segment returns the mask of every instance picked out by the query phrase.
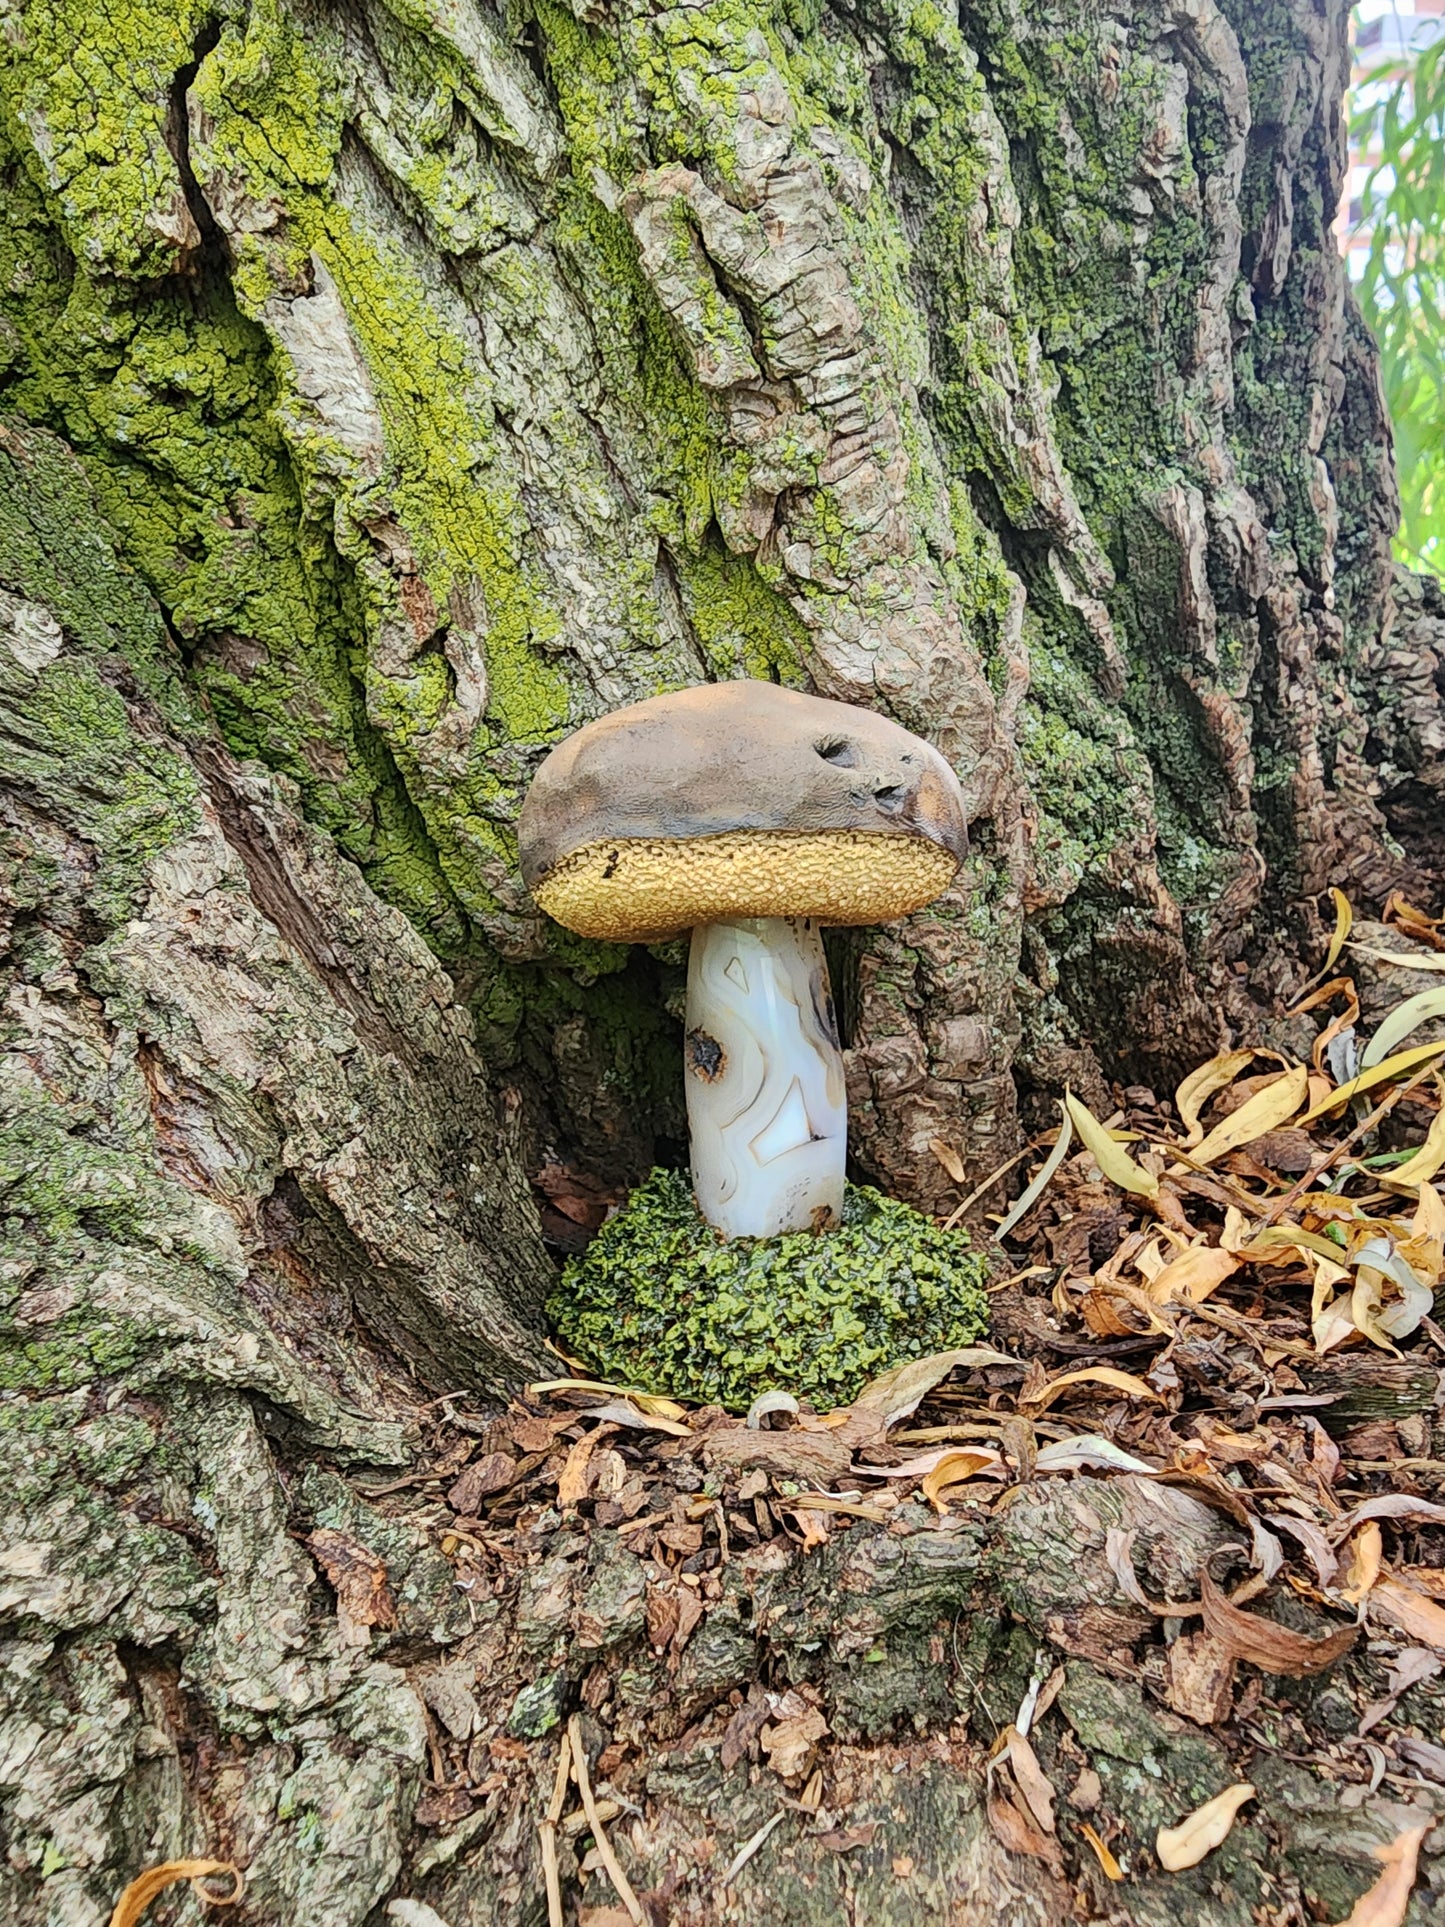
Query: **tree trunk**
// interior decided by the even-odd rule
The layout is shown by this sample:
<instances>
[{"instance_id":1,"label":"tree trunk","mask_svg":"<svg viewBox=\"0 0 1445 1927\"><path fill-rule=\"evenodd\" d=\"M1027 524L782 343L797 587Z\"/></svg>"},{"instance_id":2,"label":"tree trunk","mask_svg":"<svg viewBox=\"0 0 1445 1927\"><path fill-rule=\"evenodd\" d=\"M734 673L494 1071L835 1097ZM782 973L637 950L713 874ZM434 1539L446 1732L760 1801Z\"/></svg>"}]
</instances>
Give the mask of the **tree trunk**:
<instances>
[{"instance_id":1,"label":"tree trunk","mask_svg":"<svg viewBox=\"0 0 1445 1927\"><path fill-rule=\"evenodd\" d=\"M252 1870L248 1924L353 1927L427 1870L458 1921L541 1919L530 1833L457 1867L410 1833L426 1728L408 1672L483 1627L418 1523L380 1515L333 1468L409 1462L424 1401L543 1369L540 1304L551 1274L525 1180L549 1156L627 1182L681 1141L681 951L584 944L543 923L518 882L513 825L531 772L564 731L629 700L710 677L765 676L885 710L941 745L969 792L975 850L957 887L924 915L835 943L858 1166L926 1209L957 1201L932 1138L986 1173L1015 1147L1020 1099L1172 1077L1233 1031L1266 1036L1277 995L1304 976L1330 883L1365 904L1445 877L1441 606L1435 588L1392 576L1393 478L1374 365L1330 232L1343 172L1344 0L977 0L781 6L558 0L203 0L98 10L53 0L0 1L0 722L6 934L4 1376L18 1525L0 1570L9 1716L0 1919L91 1927L135 1869L221 1833ZM952 1848L926 1899L853 1886L842 1855L780 1914L761 1887L717 1899L748 1919L1059 1919L1068 1894L1047 1867L1008 1868L977 1828L978 1799L940 1785L919 1826L993 1854L995 1894ZM1052 1636L1043 1606L1002 1586L1000 1556L957 1544L868 1634L918 1672L930 1614L972 1607L991 1572L997 1640ZM371 1647L326 1606L295 1521L377 1547L404 1584L396 1632ZM698 1706L759 1666L859 1670L847 1637L750 1630L739 1602L734 1647L694 1689ZM1139 1695L1081 1659L1080 1715L1138 1752ZM1134 1897L1113 1918L1170 1919L1172 1901ZM1200 1886L1200 1921L1249 1918ZM903 1712L851 1719L860 1743ZM1191 1754L1170 1792L1209 1777Z\"/></svg>"}]
</instances>

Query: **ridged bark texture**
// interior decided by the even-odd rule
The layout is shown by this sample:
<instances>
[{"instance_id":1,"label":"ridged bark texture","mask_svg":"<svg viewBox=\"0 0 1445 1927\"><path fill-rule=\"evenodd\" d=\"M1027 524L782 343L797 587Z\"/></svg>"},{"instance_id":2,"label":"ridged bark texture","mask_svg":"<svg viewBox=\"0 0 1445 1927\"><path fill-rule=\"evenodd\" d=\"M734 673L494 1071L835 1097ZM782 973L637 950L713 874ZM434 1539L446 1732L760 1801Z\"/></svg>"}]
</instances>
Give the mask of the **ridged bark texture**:
<instances>
[{"instance_id":1,"label":"ridged bark texture","mask_svg":"<svg viewBox=\"0 0 1445 1927\"><path fill-rule=\"evenodd\" d=\"M1391 648L1389 455L1372 363L1329 232L1341 181L1344 0L1177 0L1104 9L1042 0L684 5L268 1L105 12L52 2L13 8L6 36L4 335L8 403L70 439L232 748L292 777L306 809L456 968L522 1098L523 1138L634 1174L679 1126L679 959L576 944L534 915L515 875L513 824L531 770L563 731L628 700L711 676L773 676L887 710L941 744L969 786L977 851L955 892L920 917L842 945L857 1157L923 1205L954 1198L930 1137L986 1163L1012 1139L1017 1088L1166 1074L1269 992L1315 928L1314 898L1334 879L1372 896L1409 875L1416 795L1391 835L1369 727L1379 666Z\"/></svg>"},{"instance_id":2,"label":"ridged bark texture","mask_svg":"<svg viewBox=\"0 0 1445 1927\"><path fill-rule=\"evenodd\" d=\"M1344 0L838 0L169 0L0 0L0 905L6 918L0 1427L6 1445L0 1921L97 1927L138 1868L209 1842L247 1865L255 1927L374 1927L399 1882L461 1922L542 1918L531 1826L417 1842L411 1818L428 1751L423 1699L452 1652L516 1735L574 1701L599 1654L642 1708L675 1689L646 1658L639 1572L531 1571L497 1602L459 1594L424 1512L376 1510L333 1466L407 1461L420 1399L543 1367L536 1311L549 1274L523 1181L545 1153L627 1178L681 1138L683 953L580 944L537 917L516 875L514 823L531 771L566 730L633 699L711 677L764 676L883 709L941 746L967 786L974 852L956 890L905 925L835 940L858 1162L892 1192L948 1209L958 1196L930 1139L988 1170L1012 1147L1020 1095L1167 1077L1302 973L1323 889L1430 891L1442 872L1441 604L1435 589L1391 577L1392 475L1373 363L1330 234L1343 168ZM755 1575L778 1611L695 1647L699 1708L760 1672L815 1677L861 1736L960 1715L972 1689L932 1652L978 1603L977 1664L1022 1689L1038 1635L1079 1656L1059 1704L1150 1817L1210 1792L1220 1761L1187 1733L1159 1743L1137 1683L1109 1675L1088 1561L1026 1585L1076 1527L1014 1510L992 1565L970 1537L871 1535L855 1569ZM929 1918L1056 1921L1071 1901L1042 1862L1004 1861L943 1738L938 1770L904 1784L869 1753L857 1784L918 1854ZM718 1900L749 1921L919 1918L882 1847ZM1244 1829L1234 1857L1187 1889L1201 1923L1257 1920L1280 1886ZM1343 1877L1290 1864L1290 1905L1336 1919L1369 1878L1368 1846L1393 1831L1383 1800L1360 1816ZM752 1826L746 1768L720 1795L710 1760L656 1768L689 1839L720 1806ZM339 1543L390 1575L396 1624L371 1636L332 1611ZM1280 1776L1302 1863L1335 1851L1323 1783ZM1177 1920L1178 1888L1095 1896L1110 1919Z\"/></svg>"}]
</instances>

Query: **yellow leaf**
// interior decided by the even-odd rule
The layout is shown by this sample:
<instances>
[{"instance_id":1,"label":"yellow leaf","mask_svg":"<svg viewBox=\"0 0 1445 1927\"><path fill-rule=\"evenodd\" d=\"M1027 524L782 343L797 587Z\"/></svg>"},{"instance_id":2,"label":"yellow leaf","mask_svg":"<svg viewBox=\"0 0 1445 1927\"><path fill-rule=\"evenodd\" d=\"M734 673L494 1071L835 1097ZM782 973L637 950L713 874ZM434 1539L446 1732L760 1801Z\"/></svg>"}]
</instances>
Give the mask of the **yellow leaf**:
<instances>
[{"instance_id":1,"label":"yellow leaf","mask_svg":"<svg viewBox=\"0 0 1445 1927\"><path fill-rule=\"evenodd\" d=\"M1317 1353L1323 1355L1355 1335L1356 1327L1349 1300L1334 1298L1335 1287L1352 1282L1348 1269L1331 1259L1323 1258L1311 1252L1310 1257L1314 1273L1314 1282L1311 1312L1311 1326Z\"/></svg>"},{"instance_id":2,"label":"yellow leaf","mask_svg":"<svg viewBox=\"0 0 1445 1927\"><path fill-rule=\"evenodd\" d=\"M1349 1603L1357 1605L1372 1589L1380 1577L1383 1557L1381 1532L1377 1523L1371 1519L1362 1525L1352 1541L1350 1564L1346 1572L1342 1595Z\"/></svg>"},{"instance_id":3,"label":"yellow leaf","mask_svg":"<svg viewBox=\"0 0 1445 1927\"><path fill-rule=\"evenodd\" d=\"M166 1862L148 1869L131 1882L120 1896L110 1917L109 1927L136 1927L155 1898L168 1887L182 1880L190 1880L198 1897L214 1906L232 1906L242 1898L244 1881L240 1870L233 1863L208 1859L186 1859ZM199 1885L201 1878L221 1874L233 1881L233 1891L226 1895L218 1895Z\"/></svg>"},{"instance_id":4,"label":"yellow leaf","mask_svg":"<svg viewBox=\"0 0 1445 1927\"><path fill-rule=\"evenodd\" d=\"M1160 1270L1149 1284L1149 1296L1155 1303L1164 1304L1180 1299L1196 1304L1203 1302L1222 1282L1239 1269L1239 1259L1232 1254L1218 1247L1200 1246L1188 1249Z\"/></svg>"},{"instance_id":5,"label":"yellow leaf","mask_svg":"<svg viewBox=\"0 0 1445 1927\"><path fill-rule=\"evenodd\" d=\"M1445 1039L1398 1053L1341 1086L1299 1118L1298 1122L1302 1127L1349 1102L1354 1096L1396 1079L1434 1057L1445 1054Z\"/></svg>"},{"instance_id":6,"label":"yellow leaf","mask_svg":"<svg viewBox=\"0 0 1445 1927\"><path fill-rule=\"evenodd\" d=\"M1331 939L1323 970L1327 973L1336 962L1351 932L1353 921L1352 907L1342 891L1333 886L1330 893L1334 903L1336 915L1335 927Z\"/></svg>"},{"instance_id":7,"label":"yellow leaf","mask_svg":"<svg viewBox=\"0 0 1445 1927\"><path fill-rule=\"evenodd\" d=\"M678 1420L686 1417L686 1408L666 1397L645 1392L635 1388L582 1378L567 1378L532 1383L526 1388L530 1396L556 1391L587 1392L620 1396L629 1400L646 1414Z\"/></svg>"},{"instance_id":8,"label":"yellow leaf","mask_svg":"<svg viewBox=\"0 0 1445 1927\"><path fill-rule=\"evenodd\" d=\"M1402 1927L1415 1881L1421 1844L1436 1822L1432 1818L1419 1825L1405 1829L1388 1845L1374 1848L1375 1857L1384 1864L1385 1870L1378 1881L1356 1903L1349 1917L1339 1927Z\"/></svg>"},{"instance_id":9,"label":"yellow leaf","mask_svg":"<svg viewBox=\"0 0 1445 1927\"><path fill-rule=\"evenodd\" d=\"M1193 1304L1203 1303L1240 1267L1238 1255L1213 1247L1199 1247L1174 1262L1154 1282L1150 1292L1163 1303L1184 1301Z\"/></svg>"},{"instance_id":10,"label":"yellow leaf","mask_svg":"<svg viewBox=\"0 0 1445 1927\"><path fill-rule=\"evenodd\" d=\"M1411 953L1379 950L1362 944L1351 944L1351 948L1373 959L1387 963L1399 968L1428 971L1445 971L1445 954Z\"/></svg>"},{"instance_id":11,"label":"yellow leaf","mask_svg":"<svg viewBox=\"0 0 1445 1927\"><path fill-rule=\"evenodd\" d=\"M1048 1383L1035 1395L1020 1394L1020 1403L1025 1402L1041 1411L1052 1405L1058 1394L1071 1385L1088 1382L1101 1384L1129 1395L1161 1402L1160 1395L1141 1378L1113 1367L1101 1366L1083 1368L1062 1375Z\"/></svg>"},{"instance_id":12,"label":"yellow leaf","mask_svg":"<svg viewBox=\"0 0 1445 1927\"><path fill-rule=\"evenodd\" d=\"M1081 1824L1079 1831L1093 1851L1105 1876L1112 1882L1121 1882L1125 1877L1123 1871L1115 1857L1091 1824L1086 1822Z\"/></svg>"},{"instance_id":13,"label":"yellow leaf","mask_svg":"<svg viewBox=\"0 0 1445 1927\"><path fill-rule=\"evenodd\" d=\"M1332 1263L1337 1263L1342 1254L1340 1247L1321 1233L1312 1232L1293 1225L1267 1226L1248 1242L1232 1243L1229 1248L1241 1259L1249 1262L1279 1265L1292 1262L1308 1250Z\"/></svg>"},{"instance_id":14,"label":"yellow leaf","mask_svg":"<svg viewBox=\"0 0 1445 1927\"><path fill-rule=\"evenodd\" d=\"M1438 1284L1445 1267L1445 1202L1432 1184L1420 1184L1417 1206L1412 1222L1410 1237L1399 1245L1401 1254L1417 1274Z\"/></svg>"},{"instance_id":15,"label":"yellow leaf","mask_svg":"<svg viewBox=\"0 0 1445 1927\"><path fill-rule=\"evenodd\" d=\"M1140 1167L1110 1136L1103 1126L1073 1093L1066 1093L1065 1102L1070 1117L1084 1144L1107 1179L1132 1194L1153 1198L1159 1191L1158 1178Z\"/></svg>"},{"instance_id":16,"label":"yellow leaf","mask_svg":"<svg viewBox=\"0 0 1445 1927\"><path fill-rule=\"evenodd\" d=\"M1381 1061L1406 1037L1424 1023L1445 1015L1445 987L1440 987L1405 999L1389 1011L1360 1055L1359 1065L1362 1070L1368 1070Z\"/></svg>"},{"instance_id":17,"label":"yellow leaf","mask_svg":"<svg viewBox=\"0 0 1445 1927\"><path fill-rule=\"evenodd\" d=\"M1388 1172L1381 1174L1381 1181L1391 1187L1414 1187L1433 1179L1445 1162L1445 1103L1443 1103L1433 1119L1423 1145L1408 1162Z\"/></svg>"},{"instance_id":18,"label":"yellow leaf","mask_svg":"<svg viewBox=\"0 0 1445 1927\"><path fill-rule=\"evenodd\" d=\"M1282 1125L1296 1113L1307 1097L1309 1072L1302 1064L1285 1072L1251 1097L1205 1137L1191 1153L1192 1162L1202 1166Z\"/></svg>"},{"instance_id":19,"label":"yellow leaf","mask_svg":"<svg viewBox=\"0 0 1445 1927\"><path fill-rule=\"evenodd\" d=\"M1175 1094L1175 1104L1186 1130L1185 1147L1192 1147L1205 1136L1199 1115L1209 1097L1233 1083L1240 1073L1252 1060L1255 1053L1249 1050L1220 1052L1190 1073L1179 1086Z\"/></svg>"},{"instance_id":20,"label":"yellow leaf","mask_svg":"<svg viewBox=\"0 0 1445 1927\"><path fill-rule=\"evenodd\" d=\"M922 1481L921 1490L940 1512L946 1509L946 1503L941 1496L946 1489L969 1479L981 1470L998 1463L997 1452L959 1449L944 1454Z\"/></svg>"},{"instance_id":21,"label":"yellow leaf","mask_svg":"<svg viewBox=\"0 0 1445 1927\"><path fill-rule=\"evenodd\" d=\"M1255 1789L1251 1783L1237 1783L1212 1798L1171 1828L1161 1828L1156 1836L1155 1851L1162 1867L1171 1873L1194 1867L1227 1838L1241 1806L1255 1797Z\"/></svg>"}]
</instances>

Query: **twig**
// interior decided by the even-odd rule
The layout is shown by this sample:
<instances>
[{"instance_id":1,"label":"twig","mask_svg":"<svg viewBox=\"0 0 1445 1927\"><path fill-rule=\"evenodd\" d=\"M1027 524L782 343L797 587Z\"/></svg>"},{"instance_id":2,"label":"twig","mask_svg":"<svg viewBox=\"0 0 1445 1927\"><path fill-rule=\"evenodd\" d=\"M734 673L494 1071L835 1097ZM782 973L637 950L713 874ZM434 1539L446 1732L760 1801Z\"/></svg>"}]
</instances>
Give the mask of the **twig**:
<instances>
[{"instance_id":1,"label":"twig","mask_svg":"<svg viewBox=\"0 0 1445 1927\"><path fill-rule=\"evenodd\" d=\"M1433 1061L1421 1067L1404 1085L1396 1087L1354 1130L1331 1151L1321 1164L1306 1172L1286 1194L1267 1209L1262 1220L1261 1230L1268 1227L1347 1152L1381 1121L1397 1103L1402 1100L1439 1067Z\"/></svg>"},{"instance_id":2,"label":"twig","mask_svg":"<svg viewBox=\"0 0 1445 1927\"><path fill-rule=\"evenodd\" d=\"M605 1833L592 1790L585 1749L581 1734L580 1715L574 1714L569 1721L568 1732L571 1742L573 1771L599 1856L618 1895L636 1927L646 1927L646 1917Z\"/></svg>"},{"instance_id":3,"label":"twig","mask_svg":"<svg viewBox=\"0 0 1445 1927\"><path fill-rule=\"evenodd\" d=\"M971 1207L983 1197L1017 1164L1032 1154L1036 1146L1031 1142L994 1171L991 1175L973 1190L950 1214L943 1224L944 1229L953 1229Z\"/></svg>"},{"instance_id":4,"label":"twig","mask_svg":"<svg viewBox=\"0 0 1445 1927\"><path fill-rule=\"evenodd\" d=\"M546 1814L538 1828L547 1898L549 1927L566 1927L556 1847L557 1825L561 1817L570 1775L572 1748L570 1729L562 1737L553 1792Z\"/></svg>"},{"instance_id":5,"label":"twig","mask_svg":"<svg viewBox=\"0 0 1445 1927\"><path fill-rule=\"evenodd\" d=\"M740 1849L724 1874L721 1884L725 1887L731 1884L749 1861L758 1851L785 1817L786 1809L781 1807Z\"/></svg>"},{"instance_id":6,"label":"twig","mask_svg":"<svg viewBox=\"0 0 1445 1927\"><path fill-rule=\"evenodd\" d=\"M398 1479L382 1485L358 1485L357 1489L369 1498L384 1496L411 1487L433 1483L438 1484L444 1483L446 1475L432 1472L405 1475Z\"/></svg>"}]
</instances>

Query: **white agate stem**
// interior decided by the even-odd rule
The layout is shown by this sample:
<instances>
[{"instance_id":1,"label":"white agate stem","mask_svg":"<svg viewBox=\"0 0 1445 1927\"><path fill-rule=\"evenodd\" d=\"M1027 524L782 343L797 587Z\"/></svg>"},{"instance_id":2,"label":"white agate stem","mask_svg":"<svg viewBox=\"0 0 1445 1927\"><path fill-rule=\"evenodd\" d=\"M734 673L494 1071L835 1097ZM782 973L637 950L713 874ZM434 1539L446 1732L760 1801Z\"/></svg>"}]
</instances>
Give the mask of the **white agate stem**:
<instances>
[{"instance_id":1,"label":"white agate stem","mask_svg":"<svg viewBox=\"0 0 1445 1927\"><path fill-rule=\"evenodd\" d=\"M817 924L807 919L758 918L703 925L692 932L687 995L685 1056L693 1186L699 1209L725 1237L771 1237L790 1230L820 1229L841 1218L846 1151L846 1095L843 1065L832 1013L825 956Z\"/></svg>"}]
</instances>

